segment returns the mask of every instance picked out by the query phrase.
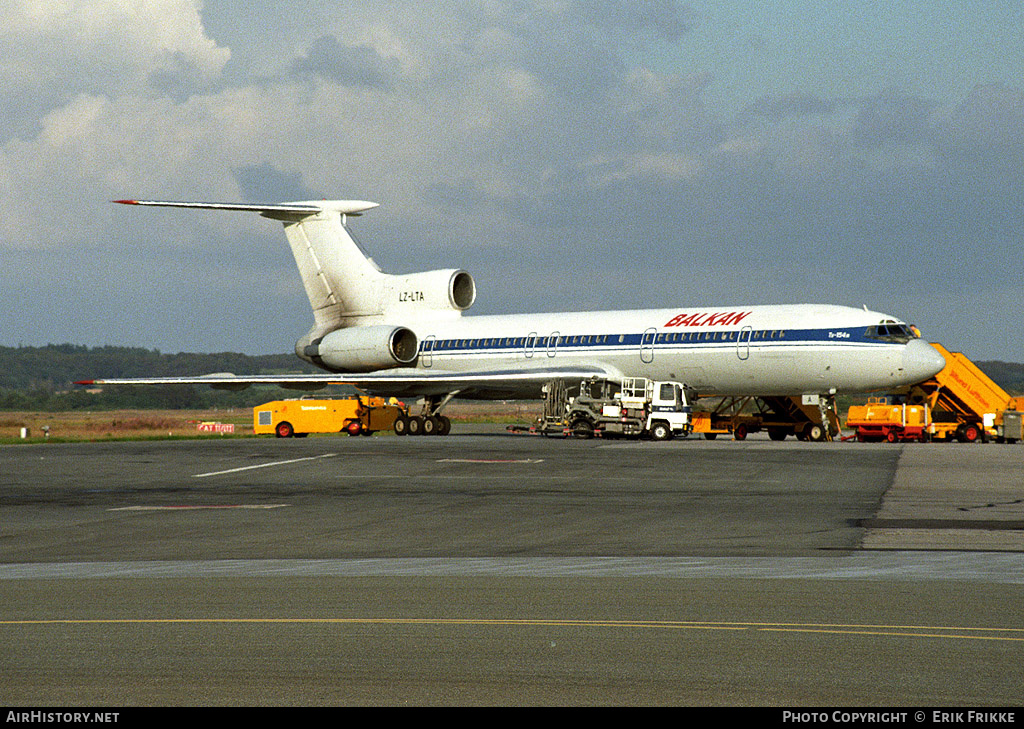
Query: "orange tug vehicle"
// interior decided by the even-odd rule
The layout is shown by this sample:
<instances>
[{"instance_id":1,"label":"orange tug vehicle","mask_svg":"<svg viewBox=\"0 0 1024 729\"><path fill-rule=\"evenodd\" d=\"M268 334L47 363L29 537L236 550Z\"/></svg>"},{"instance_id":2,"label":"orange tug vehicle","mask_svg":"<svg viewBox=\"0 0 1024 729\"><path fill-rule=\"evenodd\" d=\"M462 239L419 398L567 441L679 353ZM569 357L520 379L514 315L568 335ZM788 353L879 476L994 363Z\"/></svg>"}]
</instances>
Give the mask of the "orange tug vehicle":
<instances>
[{"instance_id":1,"label":"orange tug vehicle","mask_svg":"<svg viewBox=\"0 0 1024 729\"><path fill-rule=\"evenodd\" d=\"M335 398L321 399L302 398L273 401L254 407L254 434L273 434L277 437L303 437L311 433L343 433L368 436L381 431L392 431L403 434L409 423L408 411L405 405L392 399L362 395L354 395Z\"/></svg>"}]
</instances>

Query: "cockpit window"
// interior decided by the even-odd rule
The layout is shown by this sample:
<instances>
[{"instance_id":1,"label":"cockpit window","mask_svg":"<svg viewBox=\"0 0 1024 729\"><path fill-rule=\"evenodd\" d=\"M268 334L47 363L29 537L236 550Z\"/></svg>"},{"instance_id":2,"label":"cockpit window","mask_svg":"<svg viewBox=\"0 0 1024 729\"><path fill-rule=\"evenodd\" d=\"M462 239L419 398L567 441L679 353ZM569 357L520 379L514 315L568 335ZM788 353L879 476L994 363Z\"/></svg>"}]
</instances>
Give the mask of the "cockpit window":
<instances>
[{"instance_id":1,"label":"cockpit window","mask_svg":"<svg viewBox=\"0 0 1024 729\"><path fill-rule=\"evenodd\" d=\"M905 343L918 337L914 331L906 325L894 322L884 322L877 325L868 327L865 333L867 338L896 343Z\"/></svg>"}]
</instances>

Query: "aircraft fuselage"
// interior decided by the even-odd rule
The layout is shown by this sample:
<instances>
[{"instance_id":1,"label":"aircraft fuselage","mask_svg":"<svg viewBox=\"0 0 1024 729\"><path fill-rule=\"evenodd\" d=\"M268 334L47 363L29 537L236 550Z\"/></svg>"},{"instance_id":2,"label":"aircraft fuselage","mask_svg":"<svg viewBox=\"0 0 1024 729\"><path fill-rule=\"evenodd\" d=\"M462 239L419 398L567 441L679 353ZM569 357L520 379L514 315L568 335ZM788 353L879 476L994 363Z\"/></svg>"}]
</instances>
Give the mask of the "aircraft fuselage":
<instances>
[{"instance_id":1,"label":"aircraft fuselage","mask_svg":"<svg viewBox=\"0 0 1024 729\"><path fill-rule=\"evenodd\" d=\"M612 377L634 376L685 382L703 395L790 395L802 393L851 393L898 387L922 381L942 367L942 356L924 341L912 336L905 324L884 314L839 306L787 305L480 316L406 322L419 338L419 354L410 370L427 373L546 369L590 364L604 368ZM521 390L532 394L537 386L524 384ZM520 391L513 387L500 395L509 397Z\"/></svg>"}]
</instances>

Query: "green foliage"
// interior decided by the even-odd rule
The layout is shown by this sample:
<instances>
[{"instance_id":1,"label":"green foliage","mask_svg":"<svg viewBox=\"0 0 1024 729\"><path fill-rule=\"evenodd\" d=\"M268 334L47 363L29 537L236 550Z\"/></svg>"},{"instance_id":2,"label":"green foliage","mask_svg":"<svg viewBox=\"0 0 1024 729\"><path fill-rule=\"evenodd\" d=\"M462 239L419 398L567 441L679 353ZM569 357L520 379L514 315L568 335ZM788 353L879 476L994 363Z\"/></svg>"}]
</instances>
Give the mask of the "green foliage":
<instances>
[{"instance_id":1,"label":"green foliage","mask_svg":"<svg viewBox=\"0 0 1024 729\"><path fill-rule=\"evenodd\" d=\"M254 395L254 387L236 393L185 385L104 387L101 392L91 392L74 385L74 381L98 378L165 376L194 376L217 372L231 372L237 374L262 374L318 371L290 354L254 356L233 353L201 354L163 354L157 350L108 346L92 348L78 345L62 344L42 347L0 347L0 410L66 411L72 410L143 409L199 409L211 407L248 407L262 395ZM273 391L271 399L283 392L276 388L259 388Z\"/></svg>"},{"instance_id":2,"label":"green foliage","mask_svg":"<svg viewBox=\"0 0 1024 729\"><path fill-rule=\"evenodd\" d=\"M51 345L43 347L0 347L0 410L49 411L139 409L201 409L215 407L251 407L254 403L286 396L289 392L273 387L251 388L237 392L226 392L202 386L134 386L106 387L100 392L89 392L72 384L79 379L161 376L195 376L216 372L232 372L236 374L275 374L319 371L291 354L252 356L236 353L194 354L188 353L164 354L157 350L108 346L92 348L73 344ZM987 361L975 363L995 382L1012 394L1024 393L1024 364Z\"/></svg>"},{"instance_id":3,"label":"green foliage","mask_svg":"<svg viewBox=\"0 0 1024 729\"><path fill-rule=\"evenodd\" d=\"M1024 394L1024 364L1012 363L999 361L974 362L983 372L1001 387L1012 395Z\"/></svg>"}]
</instances>

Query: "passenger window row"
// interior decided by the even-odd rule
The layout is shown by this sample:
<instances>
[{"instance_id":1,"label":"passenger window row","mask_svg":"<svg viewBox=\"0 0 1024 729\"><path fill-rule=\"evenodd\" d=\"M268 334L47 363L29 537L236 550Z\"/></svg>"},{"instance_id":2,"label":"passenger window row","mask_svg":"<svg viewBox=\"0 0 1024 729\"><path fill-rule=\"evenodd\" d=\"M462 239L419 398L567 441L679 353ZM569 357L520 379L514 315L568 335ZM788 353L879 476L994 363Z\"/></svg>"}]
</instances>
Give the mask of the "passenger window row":
<instances>
[{"instance_id":1,"label":"passenger window row","mask_svg":"<svg viewBox=\"0 0 1024 729\"><path fill-rule=\"evenodd\" d=\"M541 349L553 346L585 346L615 344L652 344L698 342L723 342L738 341L743 333L734 331L723 332L661 333L651 339L638 334L628 335L576 335L566 336L558 335L518 337L463 339L425 340L423 346L433 352L458 350L489 349L519 349L528 348ZM758 341L782 339L787 336L784 330L760 330L749 332L749 341Z\"/></svg>"}]
</instances>

